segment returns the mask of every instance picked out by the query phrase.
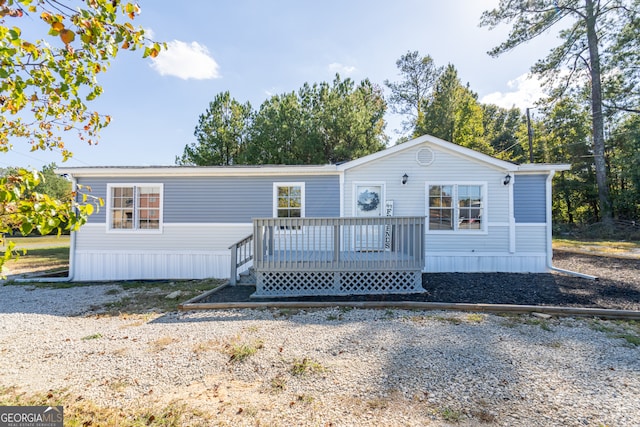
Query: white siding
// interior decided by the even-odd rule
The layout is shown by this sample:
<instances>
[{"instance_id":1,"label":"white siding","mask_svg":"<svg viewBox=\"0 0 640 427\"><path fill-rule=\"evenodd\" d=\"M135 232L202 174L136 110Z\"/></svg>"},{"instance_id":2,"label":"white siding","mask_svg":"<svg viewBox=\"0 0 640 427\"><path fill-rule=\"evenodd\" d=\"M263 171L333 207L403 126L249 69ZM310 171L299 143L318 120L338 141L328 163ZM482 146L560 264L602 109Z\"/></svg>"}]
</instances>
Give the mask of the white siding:
<instances>
[{"instance_id":1,"label":"white siding","mask_svg":"<svg viewBox=\"0 0 640 427\"><path fill-rule=\"evenodd\" d=\"M162 234L128 233L106 233L106 224L87 224L77 231L73 278L77 281L107 280L174 279L228 278L230 274L230 255L229 246L252 233L252 224L165 224Z\"/></svg>"},{"instance_id":2,"label":"white siding","mask_svg":"<svg viewBox=\"0 0 640 427\"><path fill-rule=\"evenodd\" d=\"M230 255L229 251L223 252L199 253L195 252L131 251L117 251L77 250L76 255L73 281L95 281L114 280L185 279L226 278L230 277Z\"/></svg>"},{"instance_id":3,"label":"white siding","mask_svg":"<svg viewBox=\"0 0 640 427\"><path fill-rule=\"evenodd\" d=\"M430 144L425 144L346 170L343 200L345 216L354 216L353 182L384 182L386 186L386 200L394 200L394 216L416 216L425 215L425 183L432 181L469 181L486 182L488 197L485 216L490 223L501 223L509 221L508 206L509 187L502 184L506 171L498 170L483 163L438 148L430 147L434 152L435 156L433 163L427 166L421 166L416 160L416 154L418 150ZM401 180L405 173L409 176L407 184L402 185Z\"/></svg>"},{"instance_id":4,"label":"white siding","mask_svg":"<svg viewBox=\"0 0 640 427\"><path fill-rule=\"evenodd\" d=\"M507 172L467 157L425 143L346 171L343 200L345 216L354 215L353 182L385 182L387 200L394 200L394 216L426 215L426 182L481 182L487 184L484 218L487 223L487 233L464 232L446 233L425 233L425 272L546 272L545 247L538 247L537 243L532 244L525 256L510 253L509 236L509 197L510 187L502 183ZM422 166L416 160L416 152L426 146L434 151L434 160L429 166ZM405 172L409 177L406 185L402 185L401 180ZM544 231L536 230L541 234L534 239L544 238Z\"/></svg>"},{"instance_id":5,"label":"white siding","mask_svg":"<svg viewBox=\"0 0 640 427\"><path fill-rule=\"evenodd\" d=\"M425 251L430 253L439 252L458 252L462 254L466 253L501 252L508 253L509 247L509 231L508 226L488 226L488 233L478 234L468 233L426 234L425 239Z\"/></svg>"},{"instance_id":6,"label":"white siding","mask_svg":"<svg viewBox=\"0 0 640 427\"><path fill-rule=\"evenodd\" d=\"M529 253L525 255L515 255L506 253L502 254L432 254L426 253L426 259L425 272L467 272L471 273L488 272L525 273L540 273L547 272L545 253Z\"/></svg>"},{"instance_id":7,"label":"white siding","mask_svg":"<svg viewBox=\"0 0 640 427\"><path fill-rule=\"evenodd\" d=\"M84 250L123 251L161 250L174 251L216 251L227 250L229 246L252 233L252 224L178 224L164 223L163 233L151 233L127 231L106 233L106 224L86 224L76 233L76 249L80 251Z\"/></svg>"},{"instance_id":8,"label":"white siding","mask_svg":"<svg viewBox=\"0 0 640 427\"><path fill-rule=\"evenodd\" d=\"M394 215L399 216L409 215L426 216L426 182L481 182L487 184L487 197L484 215L487 222L487 232L460 232L435 234L427 232L425 238L425 251L430 252L509 252L509 187L502 184L506 172L462 156L430 146L434 153L434 162L427 166L421 166L416 160L416 152L430 144L426 143L407 150L348 170L345 175L344 198L345 215L349 216L354 214L353 186L354 182L384 182L386 187L386 200L394 200ZM402 176L406 173L409 177L407 184L402 185Z\"/></svg>"},{"instance_id":9,"label":"white siding","mask_svg":"<svg viewBox=\"0 0 640 427\"><path fill-rule=\"evenodd\" d=\"M533 252L546 252L547 242L546 224L518 224L516 227L516 253Z\"/></svg>"}]
</instances>

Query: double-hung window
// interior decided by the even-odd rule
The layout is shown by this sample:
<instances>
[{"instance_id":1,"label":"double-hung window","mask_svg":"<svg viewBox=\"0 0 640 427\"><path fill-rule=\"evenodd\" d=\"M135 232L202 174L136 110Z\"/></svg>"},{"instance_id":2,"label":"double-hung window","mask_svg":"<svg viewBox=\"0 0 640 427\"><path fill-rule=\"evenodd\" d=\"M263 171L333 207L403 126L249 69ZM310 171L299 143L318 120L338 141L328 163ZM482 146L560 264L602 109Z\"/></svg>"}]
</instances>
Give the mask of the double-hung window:
<instances>
[{"instance_id":1,"label":"double-hung window","mask_svg":"<svg viewBox=\"0 0 640 427\"><path fill-rule=\"evenodd\" d=\"M108 184L108 224L110 230L139 230L143 231L152 230L158 231L161 230L162 220L162 198L163 188L162 184Z\"/></svg>"},{"instance_id":2,"label":"double-hung window","mask_svg":"<svg viewBox=\"0 0 640 427\"><path fill-rule=\"evenodd\" d=\"M273 208L273 215L277 218L301 218L305 216L305 187L304 183L274 183L274 194L273 199L274 203ZM285 228L295 229L299 228L294 226Z\"/></svg>"},{"instance_id":3,"label":"double-hung window","mask_svg":"<svg viewBox=\"0 0 640 427\"><path fill-rule=\"evenodd\" d=\"M427 205L428 227L429 231L485 231L485 220L484 216L486 196L485 191L486 185L475 183L463 184L448 183L444 184L427 184Z\"/></svg>"}]
</instances>

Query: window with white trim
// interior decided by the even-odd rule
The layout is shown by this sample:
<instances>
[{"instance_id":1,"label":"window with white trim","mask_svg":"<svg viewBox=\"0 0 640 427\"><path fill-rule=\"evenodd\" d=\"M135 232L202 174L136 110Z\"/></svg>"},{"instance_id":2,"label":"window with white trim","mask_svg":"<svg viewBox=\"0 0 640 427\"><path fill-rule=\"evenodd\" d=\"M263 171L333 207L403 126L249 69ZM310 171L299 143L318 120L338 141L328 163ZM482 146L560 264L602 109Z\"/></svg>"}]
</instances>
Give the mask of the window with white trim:
<instances>
[{"instance_id":1,"label":"window with white trim","mask_svg":"<svg viewBox=\"0 0 640 427\"><path fill-rule=\"evenodd\" d=\"M305 188L304 183L274 183L273 212L274 217L279 218L301 218L305 216ZM289 229L297 229L297 227L285 227Z\"/></svg>"},{"instance_id":2,"label":"window with white trim","mask_svg":"<svg viewBox=\"0 0 640 427\"><path fill-rule=\"evenodd\" d=\"M162 218L162 191L163 189L161 184L143 184L139 185L123 184L110 184L108 187L108 195L109 205L108 209L110 230L160 230Z\"/></svg>"},{"instance_id":3,"label":"window with white trim","mask_svg":"<svg viewBox=\"0 0 640 427\"><path fill-rule=\"evenodd\" d=\"M484 231L484 201L485 197L483 184L429 184L427 191L427 202L428 230L433 231L460 231L464 230L479 231Z\"/></svg>"}]
</instances>

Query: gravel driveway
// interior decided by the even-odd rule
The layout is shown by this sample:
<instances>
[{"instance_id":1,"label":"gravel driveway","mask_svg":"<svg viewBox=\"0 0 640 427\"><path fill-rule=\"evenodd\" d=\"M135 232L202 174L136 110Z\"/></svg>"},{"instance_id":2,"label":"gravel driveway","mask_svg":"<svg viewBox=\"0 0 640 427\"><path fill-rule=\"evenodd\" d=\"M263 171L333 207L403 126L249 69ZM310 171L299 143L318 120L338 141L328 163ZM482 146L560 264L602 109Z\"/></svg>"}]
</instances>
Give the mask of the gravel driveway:
<instances>
[{"instance_id":1,"label":"gravel driveway","mask_svg":"<svg viewBox=\"0 0 640 427\"><path fill-rule=\"evenodd\" d=\"M123 296L114 294L112 285L61 289L34 289L27 286L0 286L0 388L15 386L28 393L64 390L100 405L128 408L162 405L177 401L208 419L209 425L342 426L418 425L575 426L639 426L640 416L640 347L635 345L640 334L639 323L565 318L544 319L533 316L499 316L482 314L394 310L323 309L319 310L231 310L108 317L84 314L91 307ZM576 256L556 265L593 274L594 262ZM243 346L256 351L241 362L237 350ZM633 270L625 270L632 282L639 277Z\"/></svg>"}]
</instances>

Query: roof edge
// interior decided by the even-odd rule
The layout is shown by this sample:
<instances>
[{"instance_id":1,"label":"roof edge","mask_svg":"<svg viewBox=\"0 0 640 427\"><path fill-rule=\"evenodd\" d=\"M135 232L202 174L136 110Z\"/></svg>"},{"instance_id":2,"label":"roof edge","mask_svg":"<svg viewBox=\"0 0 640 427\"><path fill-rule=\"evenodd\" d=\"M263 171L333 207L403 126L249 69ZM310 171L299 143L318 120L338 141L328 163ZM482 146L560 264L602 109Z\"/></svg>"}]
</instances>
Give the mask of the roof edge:
<instances>
[{"instance_id":1,"label":"roof edge","mask_svg":"<svg viewBox=\"0 0 640 427\"><path fill-rule=\"evenodd\" d=\"M339 174L336 165L313 165L305 166L283 165L274 166L270 165L267 166L206 166L202 167L196 166L150 166L146 167L134 166L119 166L111 167L107 166L89 167L62 167L56 168L56 174L78 177L117 177L121 176L134 177L163 177L171 175L176 176L239 176L270 175L290 175L305 174L316 175Z\"/></svg>"},{"instance_id":2,"label":"roof edge","mask_svg":"<svg viewBox=\"0 0 640 427\"><path fill-rule=\"evenodd\" d=\"M570 170L571 166L570 164L554 164L529 163L523 164L518 165L517 170L519 172L528 172L555 171L553 172Z\"/></svg>"},{"instance_id":3,"label":"roof edge","mask_svg":"<svg viewBox=\"0 0 640 427\"><path fill-rule=\"evenodd\" d=\"M512 171L517 170L518 165L514 163L498 159L471 149L444 140L428 134L413 139L409 141L390 147L386 149L343 164L338 166L338 170L347 170L392 154L409 149L426 142L434 145L445 150L489 164L497 168Z\"/></svg>"}]
</instances>

